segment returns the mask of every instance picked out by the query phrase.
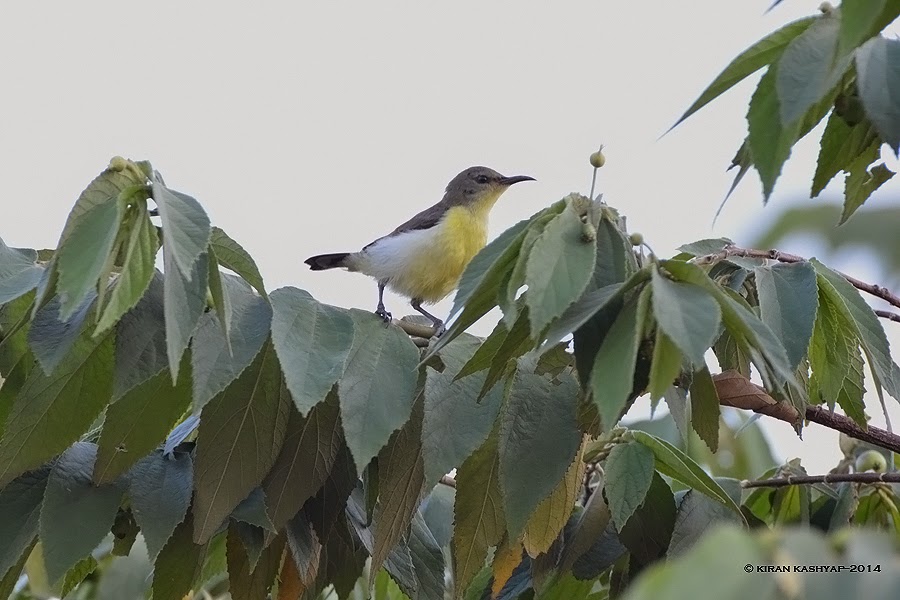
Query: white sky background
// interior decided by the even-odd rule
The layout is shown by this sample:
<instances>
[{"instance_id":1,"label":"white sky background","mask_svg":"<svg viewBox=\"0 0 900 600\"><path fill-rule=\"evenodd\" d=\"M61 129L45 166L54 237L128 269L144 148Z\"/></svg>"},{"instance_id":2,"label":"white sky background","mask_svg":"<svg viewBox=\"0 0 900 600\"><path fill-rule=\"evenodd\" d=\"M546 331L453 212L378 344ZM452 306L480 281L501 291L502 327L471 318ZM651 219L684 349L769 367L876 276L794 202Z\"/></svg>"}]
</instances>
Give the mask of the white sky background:
<instances>
[{"instance_id":1,"label":"white sky background","mask_svg":"<svg viewBox=\"0 0 900 600\"><path fill-rule=\"evenodd\" d=\"M492 214L492 236L570 192L588 193L591 170L586 157L603 142L608 163L600 172L599 189L662 256L672 253L677 245L705 237L728 236L741 242L780 205L806 192L814 168L817 136L800 145L788 164L767 210L761 206L758 179L752 171L727 205L714 231L710 222L733 174L723 172L747 131L744 116L756 78L737 87L664 138L658 139L732 57L767 33L793 19L815 12L820 2L792 0L765 14L769 1L621 2L384 2L298 3L157 2L11 3L0 25L0 162L0 236L12 246L53 247L76 195L116 154L152 161L171 187L198 197L212 218L255 257L270 290L288 284L306 289L319 299L336 305L375 308L375 284L365 277L338 271L312 274L301 261L314 253L356 250L439 199L448 180L465 167L482 163L508 175L528 174L539 181L517 185L503 197ZM810 424L802 444L786 424L766 426L781 459L800 455L811 472L824 472L837 461L836 435ZM834 264L864 277L870 272L857 259ZM889 182L872 202L897 196L898 182ZM388 308L398 315L409 312L398 297L389 297ZM900 347L897 324L885 323L896 347ZM810 248L801 244L783 248L808 255ZM472 331L486 335L492 324L482 323ZM435 309L440 316L449 310L449 299ZM877 399L870 398L870 413L877 415Z\"/></svg>"}]
</instances>

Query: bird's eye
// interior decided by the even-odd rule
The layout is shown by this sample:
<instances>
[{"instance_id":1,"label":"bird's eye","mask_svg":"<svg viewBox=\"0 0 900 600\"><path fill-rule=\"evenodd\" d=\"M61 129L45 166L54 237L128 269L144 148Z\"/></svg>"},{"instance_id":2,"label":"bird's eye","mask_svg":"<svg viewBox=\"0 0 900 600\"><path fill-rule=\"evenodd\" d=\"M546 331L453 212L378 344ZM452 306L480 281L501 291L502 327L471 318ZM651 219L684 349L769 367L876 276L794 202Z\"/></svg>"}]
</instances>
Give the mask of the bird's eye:
<instances>
[{"instance_id":1,"label":"bird's eye","mask_svg":"<svg viewBox=\"0 0 900 600\"><path fill-rule=\"evenodd\" d=\"M480 184L486 184L489 182L489 178L485 175L480 175L476 177L476 182Z\"/></svg>"}]
</instances>

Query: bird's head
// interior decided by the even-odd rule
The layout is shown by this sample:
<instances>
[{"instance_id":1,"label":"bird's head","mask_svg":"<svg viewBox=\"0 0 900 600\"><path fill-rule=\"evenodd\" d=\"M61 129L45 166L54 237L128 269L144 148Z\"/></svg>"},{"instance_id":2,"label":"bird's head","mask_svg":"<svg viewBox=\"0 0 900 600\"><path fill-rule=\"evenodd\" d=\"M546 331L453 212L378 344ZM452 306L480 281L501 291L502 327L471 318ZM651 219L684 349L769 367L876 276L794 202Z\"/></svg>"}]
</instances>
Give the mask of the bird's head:
<instances>
[{"instance_id":1,"label":"bird's head","mask_svg":"<svg viewBox=\"0 0 900 600\"><path fill-rule=\"evenodd\" d=\"M505 190L512 185L519 182L533 180L531 176L516 176L506 177L494 170L483 166L475 166L466 169L457 175L446 187L447 197L455 204L467 205L478 204L493 204Z\"/></svg>"}]
</instances>

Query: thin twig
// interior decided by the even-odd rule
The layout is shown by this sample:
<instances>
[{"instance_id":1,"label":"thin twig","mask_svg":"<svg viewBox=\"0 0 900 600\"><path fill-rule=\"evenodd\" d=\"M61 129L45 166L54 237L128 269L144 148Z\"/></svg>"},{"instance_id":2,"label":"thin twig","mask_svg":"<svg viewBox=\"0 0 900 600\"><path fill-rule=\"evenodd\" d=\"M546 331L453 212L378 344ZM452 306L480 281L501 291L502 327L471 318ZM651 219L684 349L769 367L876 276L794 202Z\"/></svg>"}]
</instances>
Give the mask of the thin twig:
<instances>
[{"instance_id":1,"label":"thin twig","mask_svg":"<svg viewBox=\"0 0 900 600\"><path fill-rule=\"evenodd\" d=\"M834 473L825 475L805 476L791 476L760 480L745 480L741 482L741 488L772 487L783 487L793 485L848 482L869 484L880 483L900 483L900 473L886 473L865 472L846 474Z\"/></svg>"},{"instance_id":2,"label":"thin twig","mask_svg":"<svg viewBox=\"0 0 900 600\"><path fill-rule=\"evenodd\" d=\"M439 481L439 483L444 485L455 489L457 486L455 479L448 475L443 475Z\"/></svg>"},{"instance_id":3,"label":"thin twig","mask_svg":"<svg viewBox=\"0 0 900 600\"><path fill-rule=\"evenodd\" d=\"M765 250L746 249L735 246L727 246L718 253L697 258L699 262L709 261L718 257L724 258L730 256L765 259L773 260L785 263L791 263L808 262L806 258L796 255L773 250L763 251ZM855 287L881 299L900 309L900 296L895 295L888 289L878 285L865 282L838 271L839 274Z\"/></svg>"},{"instance_id":4,"label":"thin twig","mask_svg":"<svg viewBox=\"0 0 900 600\"><path fill-rule=\"evenodd\" d=\"M875 314L880 317L896 322L900 323L900 314L894 313L889 311L881 310L874 310Z\"/></svg>"},{"instance_id":5,"label":"thin twig","mask_svg":"<svg viewBox=\"0 0 900 600\"><path fill-rule=\"evenodd\" d=\"M805 415L808 420L844 433L849 436L891 451L900 453L900 437L888 431L870 425L864 430L848 417L838 414L820 406L810 406L806 408Z\"/></svg>"}]
</instances>

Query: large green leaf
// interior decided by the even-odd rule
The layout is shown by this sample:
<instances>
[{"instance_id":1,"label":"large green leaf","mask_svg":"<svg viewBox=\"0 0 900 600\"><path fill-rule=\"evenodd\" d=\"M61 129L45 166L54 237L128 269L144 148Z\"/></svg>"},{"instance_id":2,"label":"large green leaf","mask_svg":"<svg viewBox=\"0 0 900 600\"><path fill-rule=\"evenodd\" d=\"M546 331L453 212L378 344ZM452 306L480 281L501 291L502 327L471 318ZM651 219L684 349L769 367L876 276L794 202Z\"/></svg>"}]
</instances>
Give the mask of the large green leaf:
<instances>
[{"instance_id":1,"label":"large green leaf","mask_svg":"<svg viewBox=\"0 0 900 600\"><path fill-rule=\"evenodd\" d=\"M705 365L701 369L695 370L690 387L691 415L691 426L713 453L717 452L719 443L720 404L717 392L708 369Z\"/></svg>"},{"instance_id":2,"label":"large green leaf","mask_svg":"<svg viewBox=\"0 0 900 600\"><path fill-rule=\"evenodd\" d=\"M662 397L680 373L682 368L682 355L678 348L662 330L657 329L653 352L648 387L651 399L655 401Z\"/></svg>"},{"instance_id":3,"label":"large green leaf","mask_svg":"<svg viewBox=\"0 0 900 600\"><path fill-rule=\"evenodd\" d=\"M792 146L797 137L798 126L796 122L786 127L782 125L778 95L776 91L776 65L772 65L762 77L751 99L747 116L749 133L748 140L754 164L762 182L764 200L768 199L781 172L782 167L790 155Z\"/></svg>"},{"instance_id":4,"label":"large green leaf","mask_svg":"<svg viewBox=\"0 0 900 600\"><path fill-rule=\"evenodd\" d=\"M161 372L133 389L108 407L99 441L99 447L93 476L96 483L101 484L111 482L160 444L191 404L190 371L189 366L174 387L167 373Z\"/></svg>"},{"instance_id":5,"label":"large green leaf","mask_svg":"<svg viewBox=\"0 0 900 600\"><path fill-rule=\"evenodd\" d=\"M278 362L271 344L266 344L248 368L204 408L198 435L195 468L195 493L193 510L195 518L194 539L199 543L207 542L234 508L261 482L274 464L285 438L290 399L283 388Z\"/></svg>"},{"instance_id":6,"label":"large green leaf","mask_svg":"<svg viewBox=\"0 0 900 600\"><path fill-rule=\"evenodd\" d=\"M67 570L91 552L107 534L114 522L125 487L125 482L121 480L107 485L95 486L91 478L97 447L93 444L79 442L63 453L53 467L48 480L40 520L40 536L48 578L52 583L60 580Z\"/></svg>"},{"instance_id":7,"label":"large green leaf","mask_svg":"<svg viewBox=\"0 0 900 600\"><path fill-rule=\"evenodd\" d=\"M39 466L74 442L93 422L110 400L112 392L113 339L107 335L94 340L85 330L50 378L37 369L33 369L18 394L10 411L0 444L0 487L26 471Z\"/></svg>"},{"instance_id":8,"label":"large green leaf","mask_svg":"<svg viewBox=\"0 0 900 600\"><path fill-rule=\"evenodd\" d=\"M558 317L581 296L591 279L594 270L596 249L596 237L584 238L584 224L570 200L565 209L545 226L530 251L527 263L525 282L528 286L526 300L529 311L532 337L537 337L553 319Z\"/></svg>"},{"instance_id":9,"label":"large green leaf","mask_svg":"<svg viewBox=\"0 0 900 600\"><path fill-rule=\"evenodd\" d=\"M460 468L456 476L457 486L456 501L454 506L455 522L452 544L455 586L458 599L483 567L489 547L499 544L505 532L504 502L500 490L500 471L497 433L492 433L483 445L470 455Z\"/></svg>"},{"instance_id":10,"label":"large green leaf","mask_svg":"<svg viewBox=\"0 0 900 600\"><path fill-rule=\"evenodd\" d=\"M131 389L162 371L167 365L164 307L164 287L162 274L157 271L146 292L137 305L123 316L116 329L115 368L114 372L113 399L119 398Z\"/></svg>"},{"instance_id":11,"label":"large green leaf","mask_svg":"<svg viewBox=\"0 0 900 600\"><path fill-rule=\"evenodd\" d=\"M666 441L641 431L630 431L634 440L648 447L654 454L656 467L659 472L676 480L725 505L737 514L742 515L740 508L737 504L714 479L709 476L699 465L677 448Z\"/></svg>"},{"instance_id":12,"label":"large green leaf","mask_svg":"<svg viewBox=\"0 0 900 600\"><path fill-rule=\"evenodd\" d=\"M484 442L491 430L498 414L504 393L503 386L494 386L479 402L475 401L486 379L486 373L482 372L457 379L458 374L471 357L477 352L478 338L464 334L441 350L440 356L445 368L440 372L427 366L426 373L422 446L426 486L433 485L443 475L462 464L470 454Z\"/></svg>"},{"instance_id":13,"label":"large green leaf","mask_svg":"<svg viewBox=\"0 0 900 600\"><path fill-rule=\"evenodd\" d=\"M295 409L291 409L284 443L276 461L263 483L273 525L278 529L290 520L300 509L305 501L314 495L326 480L343 442L337 394L333 392L327 396L325 401L317 405L304 417Z\"/></svg>"},{"instance_id":14,"label":"large green leaf","mask_svg":"<svg viewBox=\"0 0 900 600\"><path fill-rule=\"evenodd\" d=\"M183 600L193 587L193 583L200 572L206 552L206 546L195 544L192 540L192 533L194 526L190 512L184 521L178 525L168 541L156 558L152 586L152 600Z\"/></svg>"},{"instance_id":15,"label":"large green leaf","mask_svg":"<svg viewBox=\"0 0 900 600\"><path fill-rule=\"evenodd\" d=\"M553 220L565 207L565 203L557 203L560 207L560 211L545 211L540 217L534 218L526 231L517 257L512 269L509 273L508 281L501 284L498 294L498 304L503 313L505 324L510 328L515 321L518 312L515 303L519 292L525 283L527 262L532 248L542 233L546 224Z\"/></svg>"},{"instance_id":16,"label":"large green leaf","mask_svg":"<svg viewBox=\"0 0 900 600\"><path fill-rule=\"evenodd\" d=\"M808 28L816 21L818 17L808 17L790 23L762 39L736 57L708 87L683 115L679 119L676 126L711 101L756 71L778 59L790 42Z\"/></svg>"},{"instance_id":17,"label":"large green leaf","mask_svg":"<svg viewBox=\"0 0 900 600\"><path fill-rule=\"evenodd\" d=\"M357 471L361 471L386 443L391 434L408 419L414 400L419 352L408 336L398 327L386 326L381 319L365 311L351 310L355 331L354 343L348 357L344 373L338 384L345 438L354 458Z\"/></svg>"},{"instance_id":18,"label":"large green leaf","mask_svg":"<svg viewBox=\"0 0 900 600\"><path fill-rule=\"evenodd\" d=\"M196 274L194 268L196 262L205 251L211 235L211 231L209 219L202 207L194 198L167 188L158 180L153 183L153 199L157 205L162 223L164 252L171 258L172 264L177 266L183 277L191 281Z\"/></svg>"},{"instance_id":19,"label":"large green leaf","mask_svg":"<svg viewBox=\"0 0 900 600\"><path fill-rule=\"evenodd\" d=\"M851 63L848 55L841 56L837 54L838 37L841 26L841 18L837 15L824 15L789 43L778 62L775 86L777 93L782 127L786 127L796 123L838 83ZM754 151L754 160L758 156Z\"/></svg>"},{"instance_id":20,"label":"large green leaf","mask_svg":"<svg viewBox=\"0 0 900 600\"><path fill-rule=\"evenodd\" d=\"M253 292L249 285L239 278L223 274L224 289L231 301L231 316L227 337L214 315L208 312L201 317L191 345L193 386L193 401L195 412L202 408L209 400L240 375L258 353L268 337L272 320L272 308L266 300Z\"/></svg>"},{"instance_id":21,"label":"large green leaf","mask_svg":"<svg viewBox=\"0 0 900 600\"><path fill-rule=\"evenodd\" d=\"M416 514L424 486L424 466L422 452L422 429L424 400L420 397L415 404L410 418L404 426L393 434L387 446L380 452L378 462L378 483L379 497L374 512L374 545L371 556L371 569L374 573L381 567L390 552L410 531L410 523Z\"/></svg>"},{"instance_id":22,"label":"large green leaf","mask_svg":"<svg viewBox=\"0 0 900 600\"><path fill-rule=\"evenodd\" d=\"M811 262L819 276L820 289L827 282L840 296L859 333L859 338L866 355L868 363L878 386L882 386L895 399L900 400L900 375L896 375L896 366L891 357L889 344L880 321L871 308L863 299L855 287L842 276L813 258Z\"/></svg>"},{"instance_id":23,"label":"large green leaf","mask_svg":"<svg viewBox=\"0 0 900 600\"><path fill-rule=\"evenodd\" d=\"M278 538L264 550L256 563L252 564L244 546L236 532L236 528L232 525L228 532L227 547L227 561L229 580L229 593L233 600L266 600L280 566L285 542L283 535Z\"/></svg>"},{"instance_id":24,"label":"large green leaf","mask_svg":"<svg viewBox=\"0 0 900 600\"><path fill-rule=\"evenodd\" d=\"M125 205L119 199L144 183L132 170L119 171L107 170L94 179L81 194L72 209L63 230L53 259L58 273L57 289L62 298L60 318L66 320L79 305L88 291L96 286L100 277L107 268L109 257L116 239Z\"/></svg>"},{"instance_id":25,"label":"large green leaf","mask_svg":"<svg viewBox=\"0 0 900 600\"><path fill-rule=\"evenodd\" d=\"M94 306L97 295L93 290L89 290L83 301L65 321L60 320L59 314L61 305L59 296L55 296L46 304L36 312L28 329L28 341L32 352L46 374L50 375L70 351L81 333L87 318Z\"/></svg>"},{"instance_id":26,"label":"large green leaf","mask_svg":"<svg viewBox=\"0 0 900 600\"><path fill-rule=\"evenodd\" d=\"M541 501L551 493L566 472L580 444L581 436L576 420L576 410L579 398L579 389L574 380L567 379L557 384L542 376L520 371L516 373L509 396L499 418L500 434L499 442L500 476L507 526L511 538L515 539L522 531L530 515Z\"/></svg>"},{"instance_id":27,"label":"large green leaf","mask_svg":"<svg viewBox=\"0 0 900 600\"><path fill-rule=\"evenodd\" d=\"M193 486L193 468L191 455L187 453L177 453L173 455L166 455L161 452L155 452L137 462L130 472L130 478L128 494L133 514L142 532L150 558L155 559L180 523L185 519L190 503Z\"/></svg>"},{"instance_id":28,"label":"large green leaf","mask_svg":"<svg viewBox=\"0 0 900 600\"><path fill-rule=\"evenodd\" d=\"M669 545L674 528L676 516L676 508L672 490L659 473L652 472L651 484L644 500L618 532L621 543L630 551L629 564L635 567L652 563L664 557Z\"/></svg>"},{"instance_id":29,"label":"large green leaf","mask_svg":"<svg viewBox=\"0 0 900 600\"><path fill-rule=\"evenodd\" d=\"M846 55L874 34L877 30L872 31L876 26L885 9L888 0L845 0L841 3L840 28L838 43L838 55Z\"/></svg>"},{"instance_id":30,"label":"large green leaf","mask_svg":"<svg viewBox=\"0 0 900 600\"><path fill-rule=\"evenodd\" d=\"M876 190L893 177L895 173L881 163L869 169L868 166L880 159L880 148L881 144L875 141L851 162L846 167L848 174L846 178L844 191L845 199L840 224L845 223L856 211Z\"/></svg>"},{"instance_id":31,"label":"large green leaf","mask_svg":"<svg viewBox=\"0 0 900 600\"><path fill-rule=\"evenodd\" d=\"M619 420L634 386L635 366L643 324L638 322L637 301L630 301L619 313L604 339L596 355L590 374L590 388L593 402L596 406L604 428L611 429Z\"/></svg>"},{"instance_id":32,"label":"large green leaf","mask_svg":"<svg viewBox=\"0 0 900 600\"><path fill-rule=\"evenodd\" d=\"M790 264L780 263L755 269L756 284L759 301L761 319L779 339L786 350L790 366L795 369L806 353L816 316L817 302L818 298L815 269L807 262Z\"/></svg>"},{"instance_id":33,"label":"large green leaf","mask_svg":"<svg viewBox=\"0 0 900 600\"><path fill-rule=\"evenodd\" d=\"M0 547L0 575L4 574L17 563L24 552L31 547L38 534L39 518L50 469L48 465L42 468L24 473L0 490L0 539L3 543Z\"/></svg>"},{"instance_id":34,"label":"large green leaf","mask_svg":"<svg viewBox=\"0 0 900 600\"><path fill-rule=\"evenodd\" d=\"M231 238L221 229L217 227L212 227L209 244L221 265L235 272L256 289L263 297L267 296L264 286L262 277L254 260L241 245Z\"/></svg>"},{"instance_id":35,"label":"large green leaf","mask_svg":"<svg viewBox=\"0 0 900 600\"><path fill-rule=\"evenodd\" d=\"M608 501L611 517L617 529L621 530L637 508L643 503L652 481L654 472L654 454L645 446L636 442L614 445L607 458L604 467L605 475L603 492Z\"/></svg>"},{"instance_id":36,"label":"large green leaf","mask_svg":"<svg viewBox=\"0 0 900 600\"><path fill-rule=\"evenodd\" d=\"M155 269L155 259L159 242L156 228L151 222L145 202L137 202L134 207L134 212L129 223L130 229L125 246L125 258L110 294L108 302L104 308L97 325L96 332L102 332L113 326L128 310L135 306L147 289L154 275Z\"/></svg>"},{"instance_id":37,"label":"large green leaf","mask_svg":"<svg viewBox=\"0 0 900 600\"><path fill-rule=\"evenodd\" d=\"M190 277L184 277L174 262L173 253L166 251L164 255L165 270L164 291L165 336L168 360L173 381L178 379L178 371L182 356L194 332L206 306L208 263L205 253L193 263Z\"/></svg>"},{"instance_id":38,"label":"large green leaf","mask_svg":"<svg viewBox=\"0 0 900 600\"><path fill-rule=\"evenodd\" d=\"M832 113L827 123L821 139L816 171L813 179L810 197L817 197L825 188L834 176L842 170L847 171L852 163L866 150L874 144L876 148L880 146L877 134L869 121L863 121L851 127L845 120L836 113ZM868 161L866 166L872 162Z\"/></svg>"},{"instance_id":39,"label":"large green leaf","mask_svg":"<svg viewBox=\"0 0 900 600\"><path fill-rule=\"evenodd\" d=\"M609 285L587 291L558 318L550 326L545 335L546 340L542 346L542 350L548 350L586 323L598 312L615 299L621 297L627 287L620 283L614 283Z\"/></svg>"},{"instance_id":40,"label":"large green leaf","mask_svg":"<svg viewBox=\"0 0 900 600\"><path fill-rule=\"evenodd\" d=\"M292 287L277 289L271 296L273 312L272 321L272 339L282 367L287 385L297 409L304 414L321 401L341 376L354 339L354 322L347 312L318 302L308 292Z\"/></svg>"},{"instance_id":41,"label":"large green leaf","mask_svg":"<svg viewBox=\"0 0 900 600\"><path fill-rule=\"evenodd\" d=\"M891 146L896 154L900 148L900 110L897 103L900 98L900 41L893 39L889 40L879 36L870 40L856 51L857 88L867 116L876 127L882 140Z\"/></svg>"},{"instance_id":42,"label":"large green leaf","mask_svg":"<svg viewBox=\"0 0 900 600\"><path fill-rule=\"evenodd\" d=\"M697 366L704 364L704 355L718 336L721 316L719 307L715 299L704 289L695 285L673 281L656 270L652 273L653 313L660 328L692 363Z\"/></svg>"},{"instance_id":43,"label":"large green leaf","mask_svg":"<svg viewBox=\"0 0 900 600\"><path fill-rule=\"evenodd\" d=\"M33 250L10 248L0 238L0 305L7 303L23 295L37 286L45 270L37 263L38 259L37 252Z\"/></svg>"},{"instance_id":44,"label":"large green leaf","mask_svg":"<svg viewBox=\"0 0 900 600\"><path fill-rule=\"evenodd\" d=\"M678 507L674 529L669 548L669 556L676 556L684 553L718 525L728 523L739 526L742 524L740 517L720 503L710 499L695 490L687 490ZM720 479L718 481L735 502L739 502L741 497L740 481Z\"/></svg>"}]
</instances>

